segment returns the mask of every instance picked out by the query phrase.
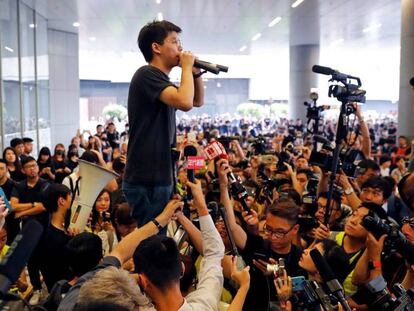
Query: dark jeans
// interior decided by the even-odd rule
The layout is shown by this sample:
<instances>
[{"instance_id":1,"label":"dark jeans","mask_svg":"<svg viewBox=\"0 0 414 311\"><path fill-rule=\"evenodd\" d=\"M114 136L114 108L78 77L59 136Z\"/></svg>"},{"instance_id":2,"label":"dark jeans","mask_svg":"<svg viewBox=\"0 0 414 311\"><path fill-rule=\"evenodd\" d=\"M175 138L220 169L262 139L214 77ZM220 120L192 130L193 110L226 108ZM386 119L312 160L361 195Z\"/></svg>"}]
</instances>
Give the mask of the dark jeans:
<instances>
[{"instance_id":1,"label":"dark jeans","mask_svg":"<svg viewBox=\"0 0 414 311\"><path fill-rule=\"evenodd\" d=\"M173 187L172 185L166 186L146 186L138 184L134 184L123 181L122 188L127 201L132 210L132 216L137 222L137 227L141 227L160 214L163 210L170 199L172 194ZM166 234L166 228L159 233Z\"/></svg>"}]
</instances>

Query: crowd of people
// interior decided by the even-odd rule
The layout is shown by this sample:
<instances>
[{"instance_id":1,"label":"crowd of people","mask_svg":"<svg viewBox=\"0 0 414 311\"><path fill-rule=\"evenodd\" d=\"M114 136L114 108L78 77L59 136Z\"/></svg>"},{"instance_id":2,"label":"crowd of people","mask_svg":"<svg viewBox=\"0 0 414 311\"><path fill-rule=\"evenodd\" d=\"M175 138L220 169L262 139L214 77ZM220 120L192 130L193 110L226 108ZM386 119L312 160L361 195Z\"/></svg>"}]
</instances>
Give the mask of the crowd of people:
<instances>
[{"instance_id":1,"label":"crowd of people","mask_svg":"<svg viewBox=\"0 0 414 311\"><path fill-rule=\"evenodd\" d=\"M413 253L401 251L392 238L363 224L367 216L376 217L402 233L410 243L414 243L414 220L406 200L402 200L397 185L411 170L412 148L405 137L392 138L392 132L384 139L372 139L359 110L356 117L361 130L355 144L343 148L359 150L363 158L356 166L354 175L348 176L341 170L336 179L328 223L324 221L328 195L329 169L313 161L314 139L298 121L293 127L285 120L272 132L259 132L257 124L251 123L246 128L242 120L232 136L213 124L200 129L183 126L177 137L183 136L176 145L182 155L187 145L195 146L199 155L203 155L212 142L217 142L226 150L227 158L206 161L206 168L196 171L196 183L188 181L185 157L181 156L177 163L176 194L159 215L137 230L137 222L122 192L121 187L127 156L128 132L118 133L111 122L96 127L96 134L78 132L66 150L65 144L56 144L53 153L46 146L40 149L37 159L33 157L32 138L15 139L4 149L0 167L0 185L11 206L1 233L0 256L4 257L10 245L23 225L32 220L39 221L44 229L42 237L20 278L9 290L29 299L31 306L41 305L48 310L73 310L87 304L113 303L128 310L144 309L179 310L183 300L197 310L246 310L311 309L301 297L304 281L324 282L309 253L314 249L319 250L344 288L348 303L354 308L363 309L374 303L361 294L372 280L382 279L385 290L400 282L407 291L414 285ZM118 173L120 177L110 182L97 197L85 233L68 229L67 215L72 203L74 178L79 158L102 166ZM162 233L170 222L187 231L187 238L183 240L168 238ZM234 174L244 191L235 192L228 174ZM227 215L227 225L213 205L223 205ZM392 129L394 124L388 123L378 127ZM239 257L233 257L235 245ZM276 265L276 270L268 269L269 265ZM362 152L368 143L370 151ZM193 199L187 200L189 190Z\"/></svg>"}]
</instances>

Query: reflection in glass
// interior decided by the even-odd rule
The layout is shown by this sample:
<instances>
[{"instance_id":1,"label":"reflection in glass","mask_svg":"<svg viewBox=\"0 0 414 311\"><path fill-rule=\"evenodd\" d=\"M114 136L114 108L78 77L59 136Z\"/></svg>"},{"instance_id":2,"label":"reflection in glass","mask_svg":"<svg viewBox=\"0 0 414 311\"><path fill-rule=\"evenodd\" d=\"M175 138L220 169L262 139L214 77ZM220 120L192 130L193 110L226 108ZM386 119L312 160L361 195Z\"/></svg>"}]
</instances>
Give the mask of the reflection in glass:
<instances>
[{"instance_id":1,"label":"reflection in glass","mask_svg":"<svg viewBox=\"0 0 414 311\"><path fill-rule=\"evenodd\" d=\"M30 137L36 140L36 129L37 125L36 112L36 95L35 72L35 57L34 34L35 28L29 26L35 24L34 15L34 11L30 8L20 2L20 39L21 61L21 68L23 91L23 125L24 136Z\"/></svg>"},{"instance_id":2,"label":"reflection in glass","mask_svg":"<svg viewBox=\"0 0 414 311\"><path fill-rule=\"evenodd\" d=\"M0 22L1 42L2 70L3 88L3 123L5 136L4 145L5 146L9 144L10 139L16 136L20 136L20 107L18 53L18 39L17 6L17 2L13 0L5 0L3 2Z\"/></svg>"}]
</instances>

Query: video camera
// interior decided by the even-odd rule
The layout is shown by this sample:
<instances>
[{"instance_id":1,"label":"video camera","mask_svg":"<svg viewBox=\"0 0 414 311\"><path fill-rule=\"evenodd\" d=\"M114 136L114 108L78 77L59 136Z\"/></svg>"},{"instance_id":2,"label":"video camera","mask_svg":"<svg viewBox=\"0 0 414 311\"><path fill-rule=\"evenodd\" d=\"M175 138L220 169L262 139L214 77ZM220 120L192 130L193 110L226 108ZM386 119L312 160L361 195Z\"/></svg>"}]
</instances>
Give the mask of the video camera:
<instances>
[{"instance_id":1,"label":"video camera","mask_svg":"<svg viewBox=\"0 0 414 311\"><path fill-rule=\"evenodd\" d=\"M399 229L398 225L393 223L388 223L384 220L378 217L378 215L373 212L369 212L369 214L364 217L361 222L361 225L373 234L376 239L379 239L382 235L386 234L387 238L384 244L385 253L389 256L391 254L397 252L405 258L410 264L414 264L414 246L405 236Z\"/></svg>"},{"instance_id":2,"label":"video camera","mask_svg":"<svg viewBox=\"0 0 414 311\"><path fill-rule=\"evenodd\" d=\"M327 172L332 170L333 157L331 153L334 149L331 142L327 139L321 136L315 135L314 139L316 143L316 149L312 150L309 162L311 165L315 165L319 167L323 170ZM339 154L339 160L337 170L342 169L345 174L349 177L355 177L357 173L358 163L362 160L366 158L361 151L354 149L346 148L342 148Z\"/></svg>"},{"instance_id":3,"label":"video camera","mask_svg":"<svg viewBox=\"0 0 414 311\"><path fill-rule=\"evenodd\" d=\"M369 306L369 310L388 311L393 311L397 310L402 311L410 311L414 310L414 289L405 290L398 282L392 287L391 292L385 287L381 290L377 292L373 292L369 289L367 284L365 284L358 289L357 293L352 296L355 302L359 304L365 304ZM394 295L393 297L391 293Z\"/></svg>"}]
</instances>

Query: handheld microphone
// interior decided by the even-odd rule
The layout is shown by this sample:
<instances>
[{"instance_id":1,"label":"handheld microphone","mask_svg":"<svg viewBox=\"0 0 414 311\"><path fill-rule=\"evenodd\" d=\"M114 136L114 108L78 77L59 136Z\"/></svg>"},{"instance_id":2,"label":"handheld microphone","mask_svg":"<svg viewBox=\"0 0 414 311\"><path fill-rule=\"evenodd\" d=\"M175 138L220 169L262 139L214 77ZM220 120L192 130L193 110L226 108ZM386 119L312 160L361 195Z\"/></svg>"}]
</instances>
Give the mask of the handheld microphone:
<instances>
[{"instance_id":1,"label":"handheld microphone","mask_svg":"<svg viewBox=\"0 0 414 311\"><path fill-rule=\"evenodd\" d=\"M188 145L184 147L184 155L188 160L188 157L197 155L197 148L191 145ZM194 169L191 169L187 168L187 177L190 182L195 183L195 176ZM188 186L187 191L187 199L189 200L193 199L192 198L191 190Z\"/></svg>"},{"instance_id":2,"label":"handheld microphone","mask_svg":"<svg viewBox=\"0 0 414 311\"><path fill-rule=\"evenodd\" d=\"M244 186L242 184L238 177L231 172L230 171L227 175L230 187L230 191L232 195L242 206L243 210L249 213L250 214L251 213L250 209L247 204L248 193ZM221 153L220 158L224 159L228 159L228 158L227 154L222 154Z\"/></svg>"},{"instance_id":3,"label":"handheld microphone","mask_svg":"<svg viewBox=\"0 0 414 311\"><path fill-rule=\"evenodd\" d=\"M215 64L197 59L195 59L194 63L194 67L202 69L215 74L219 74L221 72L219 71L228 72L228 67L221 65Z\"/></svg>"},{"instance_id":4,"label":"handheld microphone","mask_svg":"<svg viewBox=\"0 0 414 311\"><path fill-rule=\"evenodd\" d=\"M314 249L309 252L314 263L320 274L322 279L327 285L329 290L340 302L343 307L347 311L351 311L351 309L345 298L342 286L336 278L334 274L329 265L325 259L321 254L318 249Z\"/></svg>"},{"instance_id":5,"label":"handheld microphone","mask_svg":"<svg viewBox=\"0 0 414 311\"><path fill-rule=\"evenodd\" d=\"M222 217L225 227L228 237L231 246L231 250L232 256L239 256L236 244L234 240L234 239L227 216L227 214L225 208L222 204L220 204L219 209L219 211Z\"/></svg>"},{"instance_id":6,"label":"handheld microphone","mask_svg":"<svg viewBox=\"0 0 414 311\"><path fill-rule=\"evenodd\" d=\"M33 251L37 245L43 233L43 227L36 220L31 220L24 225L20 233L16 236L4 258L0 262L0 295L6 295L11 285L14 284L19 277L21 272L26 265Z\"/></svg>"}]
</instances>

